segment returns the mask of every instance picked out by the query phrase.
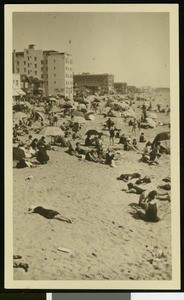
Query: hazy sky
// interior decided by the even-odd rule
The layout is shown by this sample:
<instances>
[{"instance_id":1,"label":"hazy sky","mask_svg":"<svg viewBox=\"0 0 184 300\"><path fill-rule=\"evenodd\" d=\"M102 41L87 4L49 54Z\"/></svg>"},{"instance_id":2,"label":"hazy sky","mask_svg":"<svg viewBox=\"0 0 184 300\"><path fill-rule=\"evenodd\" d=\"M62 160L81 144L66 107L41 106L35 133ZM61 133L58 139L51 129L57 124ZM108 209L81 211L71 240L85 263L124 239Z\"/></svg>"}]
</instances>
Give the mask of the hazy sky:
<instances>
[{"instance_id":1,"label":"hazy sky","mask_svg":"<svg viewBox=\"0 0 184 300\"><path fill-rule=\"evenodd\" d=\"M68 51L72 53L74 61L74 72L107 73L115 74L115 81L124 81L131 85L141 86L145 85L158 86L169 86L169 13L124 13L120 12L110 13L90 13L86 12L80 13L39 13L29 13L21 12L13 14L13 49L20 51L27 48L28 44L36 44L36 49L51 50L57 50L61 52ZM71 44L68 43L71 39Z\"/></svg>"}]
</instances>

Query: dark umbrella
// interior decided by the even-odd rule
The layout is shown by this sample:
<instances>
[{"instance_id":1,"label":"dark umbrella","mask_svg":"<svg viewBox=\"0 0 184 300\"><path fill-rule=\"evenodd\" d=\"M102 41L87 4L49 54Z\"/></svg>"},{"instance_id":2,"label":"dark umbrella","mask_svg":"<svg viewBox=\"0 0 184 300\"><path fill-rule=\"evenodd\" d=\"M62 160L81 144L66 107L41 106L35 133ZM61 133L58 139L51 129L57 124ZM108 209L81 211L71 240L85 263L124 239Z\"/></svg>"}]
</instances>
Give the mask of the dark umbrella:
<instances>
[{"instance_id":1,"label":"dark umbrella","mask_svg":"<svg viewBox=\"0 0 184 300\"><path fill-rule=\"evenodd\" d=\"M17 147L13 147L13 160L15 160L19 161L24 158L25 158L25 152L21 149Z\"/></svg>"},{"instance_id":2,"label":"dark umbrella","mask_svg":"<svg viewBox=\"0 0 184 300\"><path fill-rule=\"evenodd\" d=\"M165 140L170 140L170 132L164 132L157 134L153 142L153 147L156 143L157 145L157 142Z\"/></svg>"},{"instance_id":3,"label":"dark umbrella","mask_svg":"<svg viewBox=\"0 0 184 300\"><path fill-rule=\"evenodd\" d=\"M72 104L66 103L67 104L62 104L61 107L64 108L72 108L74 106Z\"/></svg>"},{"instance_id":4,"label":"dark umbrella","mask_svg":"<svg viewBox=\"0 0 184 300\"><path fill-rule=\"evenodd\" d=\"M97 131L92 129L93 130L88 130L85 135L97 135L101 134Z\"/></svg>"}]
</instances>

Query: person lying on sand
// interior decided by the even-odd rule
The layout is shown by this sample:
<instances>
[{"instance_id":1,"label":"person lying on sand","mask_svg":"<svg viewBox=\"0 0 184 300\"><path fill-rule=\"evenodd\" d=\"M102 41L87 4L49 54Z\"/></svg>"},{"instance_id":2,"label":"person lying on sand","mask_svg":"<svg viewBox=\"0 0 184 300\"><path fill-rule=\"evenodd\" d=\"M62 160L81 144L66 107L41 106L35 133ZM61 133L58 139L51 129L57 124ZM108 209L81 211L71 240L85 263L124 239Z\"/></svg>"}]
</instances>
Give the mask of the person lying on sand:
<instances>
[{"instance_id":1,"label":"person lying on sand","mask_svg":"<svg viewBox=\"0 0 184 300\"><path fill-rule=\"evenodd\" d=\"M139 184L146 183L151 183L151 180L149 176L145 176L145 177L138 179L135 183L139 185Z\"/></svg>"},{"instance_id":2,"label":"person lying on sand","mask_svg":"<svg viewBox=\"0 0 184 300\"><path fill-rule=\"evenodd\" d=\"M156 200L157 199L163 201L169 201L170 202L171 201L171 197L169 193L167 191L166 193L160 194L161 193L157 194Z\"/></svg>"},{"instance_id":3,"label":"person lying on sand","mask_svg":"<svg viewBox=\"0 0 184 300\"><path fill-rule=\"evenodd\" d=\"M51 209L47 209L41 206L30 206L28 210L28 214L35 213L39 214L44 217L48 219L56 219L60 221L63 221L68 223L72 223L72 221L70 219L63 216L57 211Z\"/></svg>"},{"instance_id":4,"label":"person lying on sand","mask_svg":"<svg viewBox=\"0 0 184 300\"><path fill-rule=\"evenodd\" d=\"M168 191L171 190L171 186L169 182L168 184L163 185L159 185L158 188L163 189Z\"/></svg>"},{"instance_id":5,"label":"person lying on sand","mask_svg":"<svg viewBox=\"0 0 184 300\"><path fill-rule=\"evenodd\" d=\"M117 180L123 180L124 182L128 182L127 181L132 179L135 178L139 178L142 176L138 173L134 173L130 174L121 174L118 178L117 176Z\"/></svg>"},{"instance_id":6,"label":"person lying on sand","mask_svg":"<svg viewBox=\"0 0 184 300\"><path fill-rule=\"evenodd\" d=\"M143 191L144 193L145 189L143 189L137 186L132 183L128 183L127 185L128 189L122 189L122 191L125 191L127 193L131 193L140 194L138 195L142 194Z\"/></svg>"}]
</instances>

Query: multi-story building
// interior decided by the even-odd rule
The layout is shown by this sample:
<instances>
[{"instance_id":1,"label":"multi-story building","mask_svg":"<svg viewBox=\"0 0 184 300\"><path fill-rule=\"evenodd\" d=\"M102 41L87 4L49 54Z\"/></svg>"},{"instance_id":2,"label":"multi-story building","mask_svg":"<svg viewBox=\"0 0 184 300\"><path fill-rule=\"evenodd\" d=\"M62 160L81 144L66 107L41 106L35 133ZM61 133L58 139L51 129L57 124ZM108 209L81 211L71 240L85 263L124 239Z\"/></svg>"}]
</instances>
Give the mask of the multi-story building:
<instances>
[{"instance_id":1,"label":"multi-story building","mask_svg":"<svg viewBox=\"0 0 184 300\"><path fill-rule=\"evenodd\" d=\"M114 88L117 93L122 94L126 94L127 92L127 83L125 82L117 82L115 83L114 84Z\"/></svg>"},{"instance_id":2,"label":"multi-story building","mask_svg":"<svg viewBox=\"0 0 184 300\"><path fill-rule=\"evenodd\" d=\"M71 55L67 53L62 53L56 52L48 55L48 88L49 94L54 95L61 94L71 99L73 98L73 62L72 57Z\"/></svg>"},{"instance_id":3,"label":"multi-story building","mask_svg":"<svg viewBox=\"0 0 184 300\"><path fill-rule=\"evenodd\" d=\"M105 73L106 74L97 74L81 73L83 74L78 74L74 75L74 87L78 88L83 87L84 87L91 90L94 94L95 92L99 93L104 94L102 93L107 93L114 90L114 75Z\"/></svg>"},{"instance_id":4,"label":"multi-story building","mask_svg":"<svg viewBox=\"0 0 184 300\"><path fill-rule=\"evenodd\" d=\"M44 51L35 49L35 45L31 44L24 51L20 52L13 51L13 73L24 75L40 80L44 80L44 92L47 96L52 95L62 94L63 96L73 98L73 64L72 55L67 53L61 53L57 51L53 50Z\"/></svg>"},{"instance_id":5,"label":"multi-story building","mask_svg":"<svg viewBox=\"0 0 184 300\"><path fill-rule=\"evenodd\" d=\"M20 96L25 95L25 93L21 88L21 81L20 74L14 74L13 72L12 81L13 79L12 86L13 92L13 96Z\"/></svg>"}]
</instances>

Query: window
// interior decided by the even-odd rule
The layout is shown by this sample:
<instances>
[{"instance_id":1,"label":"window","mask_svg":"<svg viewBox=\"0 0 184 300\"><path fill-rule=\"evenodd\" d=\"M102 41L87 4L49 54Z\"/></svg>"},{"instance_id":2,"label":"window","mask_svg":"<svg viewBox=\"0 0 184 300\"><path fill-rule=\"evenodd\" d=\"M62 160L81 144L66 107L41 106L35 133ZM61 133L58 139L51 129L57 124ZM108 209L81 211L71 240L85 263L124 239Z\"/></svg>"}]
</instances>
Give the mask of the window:
<instances>
[{"instance_id":1,"label":"window","mask_svg":"<svg viewBox=\"0 0 184 300\"><path fill-rule=\"evenodd\" d=\"M19 68L17 68L17 72L19 72Z\"/></svg>"},{"instance_id":2,"label":"window","mask_svg":"<svg viewBox=\"0 0 184 300\"><path fill-rule=\"evenodd\" d=\"M41 71L43 71L43 67L42 66Z\"/></svg>"},{"instance_id":3,"label":"window","mask_svg":"<svg viewBox=\"0 0 184 300\"><path fill-rule=\"evenodd\" d=\"M29 68L29 64L28 62L28 66Z\"/></svg>"},{"instance_id":4,"label":"window","mask_svg":"<svg viewBox=\"0 0 184 300\"><path fill-rule=\"evenodd\" d=\"M56 81L54 81L54 84L56 84Z\"/></svg>"},{"instance_id":5,"label":"window","mask_svg":"<svg viewBox=\"0 0 184 300\"><path fill-rule=\"evenodd\" d=\"M29 61L29 57L28 55L28 59Z\"/></svg>"},{"instance_id":6,"label":"window","mask_svg":"<svg viewBox=\"0 0 184 300\"><path fill-rule=\"evenodd\" d=\"M54 59L54 64L56 62Z\"/></svg>"},{"instance_id":7,"label":"window","mask_svg":"<svg viewBox=\"0 0 184 300\"><path fill-rule=\"evenodd\" d=\"M37 71L35 71L35 75L37 75Z\"/></svg>"},{"instance_id":8,"label":"window","mask_svg":"<svg viewBox=\"0 0 184 300\"><path fill-rule=\"evenodd\" d=\"M28 74L30 74L30 71L28 69Z\"/></svg>"},{"instance_id":9,"label":"window","mask_svg":"<svg viewBox=\"0 0 184 300\"><path fill-rule=\"evenodd\" d=\"M16 80L16 84L18 87L18 80Z\"/></svg>"},{"instance_id":10,"label":"window","mask_svg":"<svg viewBox=\"0 0 184 300\"><path fill-rule=\"evenodd\" d=\"M43 64L43 60L41 60L41 64Z\"/></svg>"},{"instance_id":11,"label":"window","mask_svg":"<svg viewBox=\"0 0 184 300\"><path fill-rule=\"evenodd\" d=\"M41 74L41 78L43 78L43 74Z\"/></svg>"},{"instance_id":12,"label":"window","mask_svg":"<svg viewBox=\"0 0 184 300\"><path fill-rule=\"evenodd\" d=\"M25 88L28 88L28 82L25 82Z\"/></svg>"},{"instance_id":13,"label":"window","mask_svg":"<svg viewBox=\"0 0 184 300\"><path fill-rule=\"evenodd\" d=\"M26 72L26 68L24 68L24 72Z\"/></svg>"},{"instance_id":14,"label":"window","mask_svg":"<svg viewBox=\"0 0 184 300\"><path fill-rule=\"evenodd\" d=\"M56 77L56 74L54 74L54 77Z\"/></svg>"},{"instance_id":15,"label":"window","mask_svg":"<svg viewBox=\"0 0 184 300\"><path fill-rule=\"evenodd\" d=\"M17 65L19 65L19 61L17 61Z\"/></svg>"},{"instance_id":16,"label":"window","mask_svg":"<svg viewBox=\"0 0 184 300\"><path fill-rule=\"evenodd\" d=\"M54 71L56 69L55 65L54 67Z\"/></svg>"},{"instance_id":17,"label":"window","mask_svg":"<svg viewBox=\"0 0 184 300\"><path fill-rule=\"evenodd\" d=\"M34 57L34 60L37 61L37 57Z\"/></svg>"},{"instance_id":18,"label":"window","mask_svg":"<svg viewBox=\"0 0 184 300\"><path fill-rule=\"evenodd\" d=\"M26 61L24 61L24 65L26 65Z\"/></svg>"},{"instance_id":19,"label":"window","mask_svg":"<svg viewBox=\"0 0 184 300\"><path fill-rule=\"evenodd\" d=\"M37 64L33 65L36 67L34 68L37 68Z\"/></svg>"}]
</instances>

